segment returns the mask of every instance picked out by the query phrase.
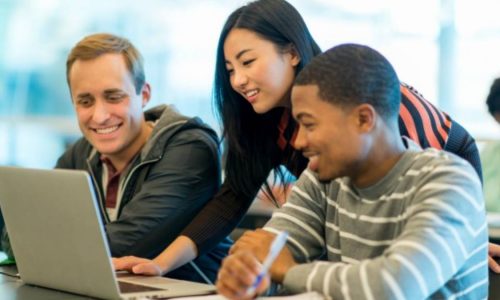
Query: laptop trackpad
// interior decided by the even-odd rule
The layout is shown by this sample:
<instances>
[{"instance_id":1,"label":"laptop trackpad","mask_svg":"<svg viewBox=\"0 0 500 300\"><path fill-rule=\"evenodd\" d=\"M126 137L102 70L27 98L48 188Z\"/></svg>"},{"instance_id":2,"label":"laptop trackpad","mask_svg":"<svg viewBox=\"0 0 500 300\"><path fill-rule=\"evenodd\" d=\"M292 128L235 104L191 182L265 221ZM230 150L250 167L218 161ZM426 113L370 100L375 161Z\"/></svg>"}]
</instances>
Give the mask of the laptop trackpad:
<instances>
[{"instance_id":1,"label":"laptop trackpad","mask_svg":"<svg viewBox=\"0 0 500 300\"><path fill-rule=\"evenodd\" d=\"M119 289L121 293L136 293L140 292L157 291L165 291L165 289L156 288L154 287L136 284L128 282L120 281L118 281Z\"/></svg>"},{"instance_id":2,"label":"laptop trackpad","mask_svg":"<svg viewBox=\"0 0 500 300\"><path fill-rule=\"evenodd\" d=\"M150 293L160 293L167 296L186 296L208 294L215 292L215 287L212 285L205 284L157 276L145 276L130 274L119 275L118 283L125 282L132 285L138 285L141 290L134 290L133 293L143 292ZM130 293L130 291L125 292L120 286L122 293ZM130 287L134 289L136 287Z\"/></svg>"}]
</instances>

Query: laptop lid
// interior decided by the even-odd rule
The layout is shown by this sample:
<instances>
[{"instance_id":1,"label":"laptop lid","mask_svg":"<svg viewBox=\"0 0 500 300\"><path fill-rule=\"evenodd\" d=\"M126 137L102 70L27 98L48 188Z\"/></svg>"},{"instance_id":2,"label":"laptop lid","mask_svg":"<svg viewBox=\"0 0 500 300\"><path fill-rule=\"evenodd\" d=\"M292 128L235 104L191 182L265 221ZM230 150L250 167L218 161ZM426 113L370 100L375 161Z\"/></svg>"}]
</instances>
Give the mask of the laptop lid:
<instances>
[{"instance_id":1,"label":"laptop lid","mask_svg":"<svg viewBox=\"0 0 500 300\"><path fill-rule=\"evenodd\" d=\"M117 298L121 297L110 257L109 249L98 210L97 202L90 177L85 171L69 170L47 170L10 167L0 167L0 203L21 278L26 283L102 298ZM157 277L141 277L140 281L146 284L148 280L154 282L153 286L168 290L167 296L206 294L214 291L214 286L197 283ZM173 288L169 288L170 284L160 284L162 280L174 283ZM165 294L156 292L148 292L143 295L154 294ZM135 291L133 295L138 296L141 291ZM128 282L133 282L129 277Z\"/></svg>"}]
</instances>

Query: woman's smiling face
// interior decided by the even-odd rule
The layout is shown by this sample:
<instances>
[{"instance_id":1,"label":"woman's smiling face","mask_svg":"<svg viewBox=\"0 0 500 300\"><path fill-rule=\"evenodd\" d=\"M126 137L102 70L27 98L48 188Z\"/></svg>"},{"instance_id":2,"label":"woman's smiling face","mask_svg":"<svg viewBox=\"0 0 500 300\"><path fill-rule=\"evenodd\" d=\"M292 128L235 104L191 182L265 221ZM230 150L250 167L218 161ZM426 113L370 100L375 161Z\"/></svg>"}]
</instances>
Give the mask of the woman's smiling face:
<instances>
[{"instance_id":1,"label":"woman's smiling face","mask_svg":"<svg viewBox=\"0 0 500 300\"><path fill-rule=\"evenodd\" d=\"M271 41L264 39L254 32L246 29L234 28L229 33L224 44L224 53L226 64L226 68L229 74L230 82L233 89L244 97L252 106L255 112L260 114L265 113L274 108L279 106L290 107L290 93L293 82L295 78L295 69L300 60L291 46L289 51L282 51Z\"/></svg>"}]
</instances>

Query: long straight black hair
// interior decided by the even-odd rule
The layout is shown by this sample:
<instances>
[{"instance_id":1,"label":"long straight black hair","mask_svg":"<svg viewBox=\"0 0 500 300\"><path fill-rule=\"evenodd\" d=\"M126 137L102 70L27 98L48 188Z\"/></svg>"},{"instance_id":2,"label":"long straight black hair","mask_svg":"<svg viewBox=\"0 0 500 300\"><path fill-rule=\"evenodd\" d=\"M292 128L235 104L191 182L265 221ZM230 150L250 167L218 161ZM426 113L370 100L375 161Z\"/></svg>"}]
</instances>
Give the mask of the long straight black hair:
<instances>
[{"instance_id":1,"label":"long straight black hair","mask_svg":"<svg viewBox=\"0 0 500 300\"><path fill-rule=\"evenodd\" d=\"M247 29L254 32L262 38L271 42L281 51L288 51L293 48L300 57L300 61L296 68L296 74L315 56L319 54L321 50L312 37L302 17L292 5L283 0L258 0L241 7L232 13L225 22L218 41L214 85L214 106L217 116L222 124L226 150L225 175L232 189L242 196L254 198L258 190L264 183L269 196L274 199L266 180L270 171L274 169L276 175L284 180L285 174L279 166L285 159L277 145L278 125L281 117L284 112L284 108L275 108L263 114L257 114L249 103L231 87L229 76L225 63L224 44L227 36L233 28Z\"/></svg>"}]
</instances>

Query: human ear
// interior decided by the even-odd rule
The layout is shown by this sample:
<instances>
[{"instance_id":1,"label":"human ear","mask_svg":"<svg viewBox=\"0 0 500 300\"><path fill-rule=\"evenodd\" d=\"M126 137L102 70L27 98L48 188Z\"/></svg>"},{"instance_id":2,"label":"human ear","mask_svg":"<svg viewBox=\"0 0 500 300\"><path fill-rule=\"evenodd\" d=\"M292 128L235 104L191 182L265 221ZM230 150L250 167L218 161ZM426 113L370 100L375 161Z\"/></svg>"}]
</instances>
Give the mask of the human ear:
<instances>
[{"instance_id":1,"label":"human ear","mask_svg":"<svg viewBox=\"0 0 500 300\"><path fill-rule=\"evenodd\" d=\"M149 84L145 82L141 90L142 102L142 107L144 108L148 103L151 97L151 88Z\"/></svg>"},{"instance_id":2,"label":"human ear","mask_svg":"<svg viewBox=\"0 0 500 300\"><path fill-rule=\"evenodd\" d=\"M289 53L291 56L291 63L293 67L295 67L300 63L301 59L299 54L297 50L296 51L296 47L292 44L293 45L290 45Z\"/></svg>"},{"instance_id":3,"label":"human ear","mask_svg":"<svg viewBox=\"0 0 500 300\"><path fill-rule=\"evenodd\" d=\"M356 107L355 110L356 115L357 119L358 127L361 131L366 132L371 131L375 125L376 117L377 119L377 114L375 110L372 105L367 104L363 104Z\"/></svg>"}]
</instances>

